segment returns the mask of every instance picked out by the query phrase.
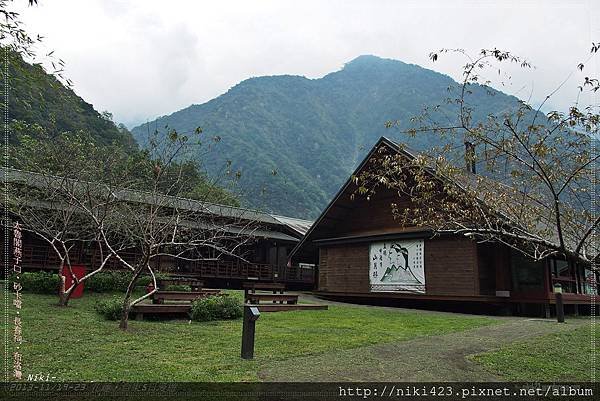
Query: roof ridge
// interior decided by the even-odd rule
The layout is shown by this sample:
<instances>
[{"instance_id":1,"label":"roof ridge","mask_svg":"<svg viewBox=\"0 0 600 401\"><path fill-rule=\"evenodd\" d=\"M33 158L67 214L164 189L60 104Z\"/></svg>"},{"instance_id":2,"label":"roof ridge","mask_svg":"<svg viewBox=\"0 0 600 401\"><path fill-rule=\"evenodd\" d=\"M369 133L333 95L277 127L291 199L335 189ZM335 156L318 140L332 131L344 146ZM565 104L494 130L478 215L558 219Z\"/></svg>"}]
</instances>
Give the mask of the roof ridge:
<instances>
[{"instance_id":1,"label":"roof ridge","mask_svg":"<svg viewBox=\"0 0 600 401\"><path fill-rule=\"evenodd\" d=\"M144 190L124 187L120 187L115 190L123 193L128 192L133 195L156 195L172 201L188 202L190 204L202 207L206 212L218 214L212 209L219 208L229 210L233 212L237 211L243 213L251 213L257 215L258 218L262 219L264 223L277 224L284 224L276 219L271 213L255 209L241 207L222 204L183 197L159 193L154 193ZM30 178L44 176L56 179L70 179L69 177L65 177L53 174L46 174L11 168L0 167L3 175L7 175L11 173L21 174ZM283 218L290 218L286 216L280 216Z\"/></svg>"}]
</instances>

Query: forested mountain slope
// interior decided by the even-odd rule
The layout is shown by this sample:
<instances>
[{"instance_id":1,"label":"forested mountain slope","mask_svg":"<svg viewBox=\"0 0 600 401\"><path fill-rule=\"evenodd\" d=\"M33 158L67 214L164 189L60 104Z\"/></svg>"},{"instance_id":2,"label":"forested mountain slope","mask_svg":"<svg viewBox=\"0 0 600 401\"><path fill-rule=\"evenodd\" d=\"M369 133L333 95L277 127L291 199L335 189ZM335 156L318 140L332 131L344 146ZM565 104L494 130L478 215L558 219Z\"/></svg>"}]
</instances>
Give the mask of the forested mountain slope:
<instances>
[{"instance_id":1,"label":"forested mountain slope","mask_svg":"<svg viewBox=\"0 0 600 401\"><path fill-rule=\"evenodd\" d=\"M136 163L142 159L150 161L151 155L139 148L131 133L123 125L117 126L111 119L110 114L98 112L71 89L66 87L53 75L48 73L40 66L27 63L16 53L9 53L8 62L8 84L9 140L9 166L18 169L62 175L70 175L72 162L93 164L91 156L92 151L119 154L124 163ZM179 195L207 201L237 205L239 203L235 195L206 177L205 172L201 171L192 163L179 164L175 163L170 166L176 172L181 165L185 172L185 187ZM5 60L2 56L0 66L0 87L4 88Z\"/></svg>"},{"instance_id":2,"label":"forested mountain slope","mask_svg":"<svg viewBox=\"0 0 600 401\"><path fill-rule=\"evenodd\" d=\"M192 106L132 129L135 137L142 146L148 133L168 127L179 132L191 132L198 126L203 128L204 134L222 138L215 151L201 157L209 172L216 174L229 159L234 167L242 170L241 182L244 188L244 202L252 206L264 208L281 214L306 218L315 218L374 143L383 135L399 140L408 140L399 130L411 127L410 118L419 115L424 107L442 104L449 116L456 116L456 110L444 101L449 97L457 97L456 93L448 93L448 87L457 85L450 77L413 65L373 56L361 56L345 65L343 69L318 79L309 79L299 76L269 76L248 79L231 88L228 92L204 104ZM491 97L483 87L476 87L469 100L478 104L474 118L484 118L488 114L518 108L518 99L496 91ZM417 149L430 146L430 138L424 134L410 140L409 146ZM384 123L389 120L399 120L399 129L386 129Z\"/></svg>"},{"instance_id":3,"label":"forested mountain slope","mask_svg":"<svg viewBox=\"0 0 600 401\"><path fill-rule=\"evenodd\" d=\"M25 63L17 53L11 53L9 59L9 68L8 81L9 85L8 100L9 119L14 124L19 122L31 125L38 124L50 138L63 132L76 132L82 130L88 132L99 144L110 144L114 142L131 149L137 148L135 141L129 132L124 127L118 128L110 119L96 111L91 104L87 103L72 90L66 87L51 74L46 73L41 66ZM4 86L4 73L0 77L0 85ZM16 140L18 135L13 135L11 139ZM30 134L36 130L28 130ZM4 64L4 58L0 63Z\"/></svg>"}]
</instances>

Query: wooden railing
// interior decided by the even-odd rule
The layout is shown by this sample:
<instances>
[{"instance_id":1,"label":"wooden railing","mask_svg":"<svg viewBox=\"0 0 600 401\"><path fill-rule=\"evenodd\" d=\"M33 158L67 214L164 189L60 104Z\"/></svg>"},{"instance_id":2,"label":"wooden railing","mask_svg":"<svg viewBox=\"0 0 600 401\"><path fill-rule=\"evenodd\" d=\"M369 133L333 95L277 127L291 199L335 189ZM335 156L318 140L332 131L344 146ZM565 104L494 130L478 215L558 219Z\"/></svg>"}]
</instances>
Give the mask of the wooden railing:
<instances>
[{"instance_id":1,"label":"wooden railing","mask_svg":"<svg viewBox=\"0 0 600 401\"><path fill-rule=\"evenodd\" d=\"M192 262L186 266L186 272L198 277L249 280L306 283L314 283L314 269L308 269L304 267L295 266L280 268L275 265L225 260L198 261ZM23 252L22 266L27 269L34 270L40 269L49 270L57 270L59 265L58 259L53 251L43 244L31 243L25 246ZM100 264L99 252L91 252L91 255L86 255L82 260L74 255L71 261L75 264L83 264L93 269ZM123 268L117 260L113 259L104 269L108 270ZM134 251L123 255L127 260L133 263L138 256ZM159 265L157 269L162 270Z\"/></svg>"},{"instance_id":2,"label":"wooden railing","mask_svg":"<svg viewBox=\"0 0 600 401\"><path fill-rule=\"evenodd\" d=\"M288 282L311 283L315 282L315 269L297 266L285 267L283 281Z\"/></svg>"},{"instance_id":3,"label":"wooden railing","mask_svg":"<svg viewBox=\"0 0 600 401\"><path fill-rule=\"evenodd\" d=\"M25 243L23 249L22 263L21 264L24 268L57 270L60 263L57 256L48 246L35 244L29 244Z\"/></svg>"},{"instance_id":4,"label":"wooden railing","mask_svg":"<svg viewBox=\"0 0 600 401\"><path fill-rule=\"evenodd\" d=\"M274 266L267 264L256 264L237 261L218 260L216 261L197 261L192 263L189 267L190 272L204 278L226 278L247 280L250 279L266 281L274 281L274 275L275 271Z\"/></svg>"},{"instance_id":5,"label":"wooden railing","mask_svg":"<svg viewBox=\"0 0 600 401\"><path fill-rule=\"evenodd\" d=\"M295 266L280 269L275 265L255 263L250 263L238 261L224 261L195 261L189 268L190 272L199 277L206 278L224 278L248 280L270 281L277 282L289 282L310 283L314 282L314 270Z\"/></svg>"}]
</instances>

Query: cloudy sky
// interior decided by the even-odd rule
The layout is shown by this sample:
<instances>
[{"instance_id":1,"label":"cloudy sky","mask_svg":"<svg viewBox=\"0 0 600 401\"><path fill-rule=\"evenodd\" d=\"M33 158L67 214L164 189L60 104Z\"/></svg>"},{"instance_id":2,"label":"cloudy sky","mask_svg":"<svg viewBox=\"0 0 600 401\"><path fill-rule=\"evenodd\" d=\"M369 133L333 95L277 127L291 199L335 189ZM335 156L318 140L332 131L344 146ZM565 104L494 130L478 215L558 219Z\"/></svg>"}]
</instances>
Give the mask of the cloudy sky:
<instances>
[{"instance_id":1,"label":"cloudy sky","mask_svg":"<svg viewBox=\"0 0 600 401\"><path fill-rule=\"evenodd\" d=\"M21 8L21 16L29 31L46 36L44 47L38 53L51 49L66 62L66 75L73 81L75 91L99 111L107 110L113 113L116 120L130 127L191 105L205 102L223 93L243 79L263 75L294 74L317 78L343 67L345 63L362 54L371 54L417 64L457 77L464 59L449 56L433 64L428 58L429 53L440 48L463 48L473 53L482 48L496 47L509 50L530 60L536 68L530 71L510 70L513 83L500 89L537 104L568 78L566 82L549 102L549 108L567 108L577 97L576 87L583 76L598 70L599 61L592 57L583 73L576 71L577 63L588 60L591 42L600 42L600 7L596 1L585 0L497 1L303 0L222 0L216 1L168 0L39 0L39 6Z\"/></svg>"}]
</instances>

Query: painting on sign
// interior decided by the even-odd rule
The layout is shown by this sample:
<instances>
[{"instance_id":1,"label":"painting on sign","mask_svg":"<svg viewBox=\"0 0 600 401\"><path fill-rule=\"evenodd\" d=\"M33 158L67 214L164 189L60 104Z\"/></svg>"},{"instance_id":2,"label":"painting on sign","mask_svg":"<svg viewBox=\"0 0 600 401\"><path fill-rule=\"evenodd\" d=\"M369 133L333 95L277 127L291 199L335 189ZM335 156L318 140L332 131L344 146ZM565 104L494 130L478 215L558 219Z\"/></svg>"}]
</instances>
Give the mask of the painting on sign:
<instances>
[{"instance_id":1,"label":"painting on sign","mask_svg":"<svg viewBox=\"0 0 600 401\"><path fill-rule=\"evenodd\" d=\"M372 292L398 292L425 293L425 280L423 256L424 244L423 240L399 240L374 243L370 245L370 286Z\"/></svg>"}]
</instances>

